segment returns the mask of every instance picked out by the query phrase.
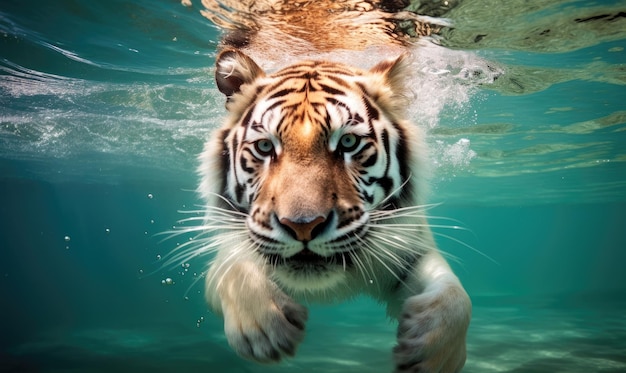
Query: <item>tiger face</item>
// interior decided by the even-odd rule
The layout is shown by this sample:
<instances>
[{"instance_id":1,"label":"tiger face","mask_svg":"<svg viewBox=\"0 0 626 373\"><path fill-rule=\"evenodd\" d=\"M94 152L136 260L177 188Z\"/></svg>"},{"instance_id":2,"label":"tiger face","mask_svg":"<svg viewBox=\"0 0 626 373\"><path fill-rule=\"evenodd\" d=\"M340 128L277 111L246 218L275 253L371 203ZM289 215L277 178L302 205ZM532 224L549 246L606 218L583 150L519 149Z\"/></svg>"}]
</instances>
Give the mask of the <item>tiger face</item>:
<instances>
[{"instance_id":1,"label":"tiger face","mask_svg":"<svg viewBox=\"0 0 626 373\"><path fill-rule=\"evenodd\" d=\"M362 272L368 265L361 252L368 244L369 235L375 227L370 221L373 213L415 204L416 196L411 176L416 167L414 163L415 135L399 117L400 92L394 84L403 71L403 57L382 63L367 71L332 63L313 61L299 63L267 76L252 60L239 51L227 50L218 57L216 77L219 89L227 96L228 121L217 137L208 156L221 161L200 170L203 175L200 191L212 190L206 197L217 194L246 215L245 224L250 245L271 266L273 279L285 287L297 291L324 290L338 285L360 268Z\"/></svg>"}]
</instances>

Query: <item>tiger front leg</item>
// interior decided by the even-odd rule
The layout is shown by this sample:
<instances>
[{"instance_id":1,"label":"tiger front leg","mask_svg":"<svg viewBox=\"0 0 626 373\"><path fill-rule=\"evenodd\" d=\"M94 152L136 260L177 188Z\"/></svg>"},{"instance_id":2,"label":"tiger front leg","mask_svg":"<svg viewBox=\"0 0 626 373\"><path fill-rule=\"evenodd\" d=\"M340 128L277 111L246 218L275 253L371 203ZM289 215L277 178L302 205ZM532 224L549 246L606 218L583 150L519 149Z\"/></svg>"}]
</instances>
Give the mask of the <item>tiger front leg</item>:
<instances>
[{"instance_id":1,"label":"tiger front leg","mask_svg":"<svg viewBox=\"0 0 626 373\"><path fill-rule=\"evenodd\" d=\"M223 314L225 334L230 346L242 357L260 362L277 362L287 356L293 356L304 335L305 324L308 317L307 309L294 301L280 290L275 284L268 279L262 268L253 261L243 261L225 265L219 261L213 264L207 276L205 293L207 300L214 310Z\"/></svg>"},{"instance_id":2,"label":"tiger front leg","mask_svg":"<svg viewBox=\"0 0 626 373\"><path fill-rule=\"evenodd\" d=\"M449 373L460 372L466 361L466 336L471 316L471 301L459 281L443 258L436 252L432 252L423 257L414 273L413 282L424 289L421 293L407 297L403 303L399 319L397 346L393 350L396 367L396 373L414 372L427 373Z\"/></svg>"}]
</instances>

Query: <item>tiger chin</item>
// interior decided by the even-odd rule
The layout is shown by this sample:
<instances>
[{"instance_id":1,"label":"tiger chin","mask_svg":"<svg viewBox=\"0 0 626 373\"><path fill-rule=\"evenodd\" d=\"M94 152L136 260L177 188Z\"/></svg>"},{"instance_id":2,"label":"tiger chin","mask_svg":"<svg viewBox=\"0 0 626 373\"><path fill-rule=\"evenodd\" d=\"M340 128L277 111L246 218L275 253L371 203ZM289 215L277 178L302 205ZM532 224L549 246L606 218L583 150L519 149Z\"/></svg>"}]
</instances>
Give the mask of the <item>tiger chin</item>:
<instances>
[{"instance_id":1,"label":"tiger chin","mask_svg":"<svg viewBox=\"0 0 626 373\"><path fill-rule=\"evenodd\" d=\"M213 310L223 316L225 333L230 346L242 357L260 362L276 362L293 355L304 337L308 312L301 302L336 301L366 294L386 304L388 314L398 319L397 345L392 350L396 372L459 372L466 361L466 335L470 320L471 302L463 287L435 245L427 220L423 198L428 171L425 146L418 127L403 118L404 97L402 81L407 69L406 55L379 63L367 71L334 62L302 61L271 74L264 72L255 61L239 50L226 48L217 57L216 80L218 88L226 97L227 118L223 127L215 131L200 157L200 193L206 201L204 227L212 236L204 251L216 253L206 276L206 299Z\"/></svg>"}]
</instances>

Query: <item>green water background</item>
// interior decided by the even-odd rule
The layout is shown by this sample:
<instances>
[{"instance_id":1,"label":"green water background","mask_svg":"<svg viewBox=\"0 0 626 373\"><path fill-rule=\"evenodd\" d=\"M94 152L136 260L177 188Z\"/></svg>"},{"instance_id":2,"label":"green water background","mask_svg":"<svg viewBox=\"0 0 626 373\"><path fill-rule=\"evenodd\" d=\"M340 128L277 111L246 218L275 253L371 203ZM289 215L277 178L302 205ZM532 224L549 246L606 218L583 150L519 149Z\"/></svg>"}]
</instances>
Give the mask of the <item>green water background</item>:
<instances>
[{"instance_id":1,"label":"green water background","mask_svg":"<svg viewBox=\"0 0 626 373\"><path fill-rule=\"evenodd\" d=\"M177 211L197 209L195 161L204 140L223 116L223 100L214 87L211 68L219 33L198 11L198 5L188 9L174 1L90 2L59 1L30 4L6 0L0 9L0 371L158 371L265 372L278 371L377 372L390 370L395 325L384 318L384 307L362 298L336 306L312 305L307 337L296 359L280 366L259 366L237 359L223 338L221 320L205 310L201 285L192 285L206 265L203 261L163 270L160 259L179 243L155 234L170 229L183 215ZM463 44L458 34L455 46L504 66L508 80L466 91L471 99L442 109L430 134L436 168L431 201L441 204L430 210L437 223L459 226L464 229L436 228L441 249L453 256L452 264L475 303L466 372L614 372L626 370L626 321L623 315L626 286L626 195L624 87L624 30L618 22L611 32L599 32L588 39L563 36L525 47L495 39L492 45ZM533 34L530 21L548 22L623 8L623 1L587 5L557 0L536 13L523 13L510 2L511 27ZM507 29L488 15L484 30ZM468 14L480 14L477 3L465 2ZM465 20L468 36L476 26ZM161 284L170 277L174 285Z\"/></svg>"}]
</instances>

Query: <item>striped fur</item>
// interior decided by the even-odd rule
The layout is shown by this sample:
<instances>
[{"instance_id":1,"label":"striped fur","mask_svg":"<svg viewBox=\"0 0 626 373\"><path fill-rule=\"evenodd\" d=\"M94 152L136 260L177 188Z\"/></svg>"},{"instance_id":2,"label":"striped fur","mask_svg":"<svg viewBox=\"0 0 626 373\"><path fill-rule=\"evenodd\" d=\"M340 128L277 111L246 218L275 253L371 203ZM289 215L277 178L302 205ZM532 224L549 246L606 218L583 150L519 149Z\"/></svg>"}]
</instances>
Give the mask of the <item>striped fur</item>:
<instances>
[{"instance_id":1,"label":"striped fur","mask_svg":"<svg viewBox=\"0 0 626 373\"><path fill-rule=\"evenodd\" d=\"M303 338L308 312L300 301L334 301L365 293L387 304L388 313L399 319L398 342L394 352L396 372L459 372L465 361L465 338L472 308L468 296L435 245L426 217L425 193L428 170L422 133L405 119L404 77L408 72L406 55L381 62L366 70L323 60L301 61L270 74L239 49L225 48L217 58L216 80L219 90L225 94L228 115L223 126L213 134L200 157L200 192L206 203L200 237L174 258L215 254L206 276L205 296L212 309L223 315L227 341L240 356L263 362L278 361L293 354Z\"/></svg>"},{"instance_id":2,"label":"striped fur","mask_svg":"<svg viewBox=\"0 0 626 373\"><path fill-rule=\"evenodd\" d=\"M223 92L230 95L228 99L229 120L214 141L209 143L203 157L201 192L205 192L204 197L217 203L224 197L231 204L248 215L246 223L254 249L273 267L275 280L298 296L303 292L309 297L326 298L330 290L337 296L336 285L344 281L347 273L354 272L352 256L359 254L360 240L368 240L369 218L372 211L397 209L421 204L419 197L423 184L414 181L425 179L425 166L418 130L400 117L400 103L404 102L401 87L395 86L396 76L404 73L404 57L381 63L367 72L335 63L316 61L304 61L267 76L246 55L233 50L226 50L218 59L217 79ZM294 230L282 223L282 219L307 223L321 216L325 221L310 232L299 233L316 235L302 240ZM413 261L420 248L396 254L394 260ZM273 149L267 154L259 150L259 142ZM301 261L303 249L313 264ZM381 286L388 287L396 286L396 278ZM342 144L346 139L356 142L350 148ZM329 281L316 281L314 273ZM337 272L334 281L330 281L332 272ZM392 268L397 264L384 263Z\"/></svg>"}]
</instances>

